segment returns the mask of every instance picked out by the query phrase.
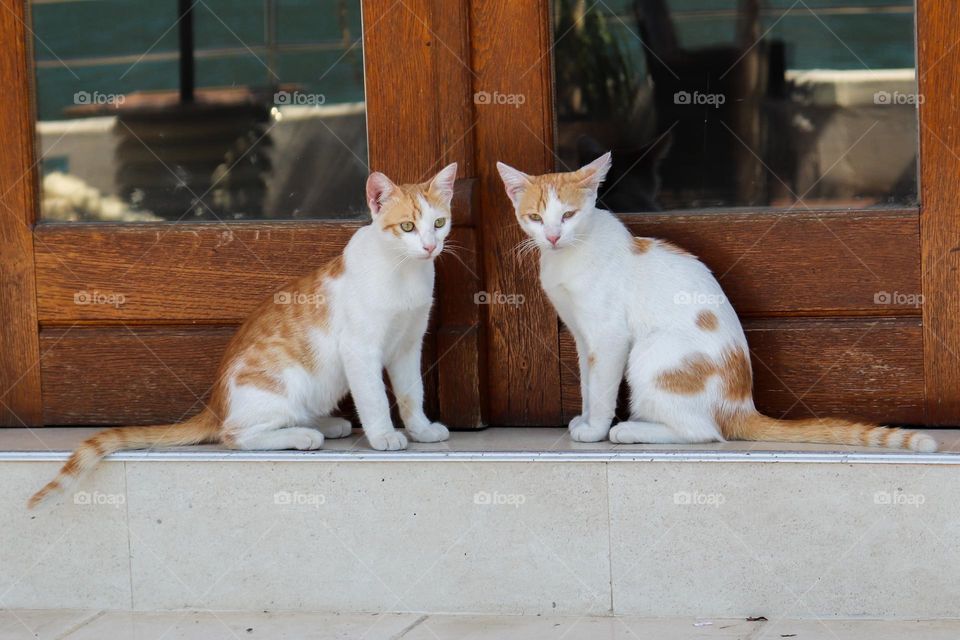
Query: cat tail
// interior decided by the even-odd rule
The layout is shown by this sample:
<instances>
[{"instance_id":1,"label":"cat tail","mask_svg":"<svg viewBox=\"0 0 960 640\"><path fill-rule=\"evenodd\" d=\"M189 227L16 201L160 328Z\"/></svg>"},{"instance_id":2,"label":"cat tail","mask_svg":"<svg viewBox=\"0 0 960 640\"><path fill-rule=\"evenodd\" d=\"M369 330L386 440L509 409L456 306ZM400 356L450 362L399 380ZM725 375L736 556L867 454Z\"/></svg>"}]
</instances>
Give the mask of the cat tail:
<instances>
[{"instance_id":1,"label":"cat tail","mask_svg":"<svg viewBox=\"0 0 960 640\"><path fill-rule=\"evenodd\" d=\"M155 446L179 446L218 441L220 424L210 409L204 409L201 413L184 422L170 425L113 428L102 431L89 438L79 445L63 466L57 476L31 497L28 502L28 508L33 509L49 498L62 492L77 482L88 473L106 456L120 450L149 448Z\"/></svg>"},{"instance_id":2,"label":"cat tail","mask_svg":"<svg viewBox=\"0 0 960 640\"><path fill-rule=\"evenodd\" d=\"M920 452L931 453L937 450L938 445L932 437L924 433L834 418L820 418L781 420L762 415L754 410L742 412L731 417L723 431L730 434L730 438L738 440L807 443L838 444L860 446L881 447L893 449L909 449Z\"/></svg>"}]
</instances>

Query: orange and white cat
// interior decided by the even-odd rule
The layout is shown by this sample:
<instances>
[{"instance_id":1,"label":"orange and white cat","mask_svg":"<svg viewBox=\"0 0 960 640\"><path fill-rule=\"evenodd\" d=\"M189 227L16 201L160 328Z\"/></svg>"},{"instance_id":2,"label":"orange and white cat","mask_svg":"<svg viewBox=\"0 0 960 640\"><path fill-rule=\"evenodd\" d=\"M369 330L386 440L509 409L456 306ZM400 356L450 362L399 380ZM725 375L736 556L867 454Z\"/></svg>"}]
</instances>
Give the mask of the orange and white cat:
<instances>
[{"instance_id":1,"label":"orange and white cat","mask_svg":"<svg viewBox=\"0 0 960 640\"><path fill-rule=\"evenodd\" d=\"M582 412L568 424L572 439L588 443L608 438L614 443L700 443L733 440L827 443L905 448L926 452L936 451L936 442L930 435L835 419L778 420L759 414L752 399L752 374L747 343L736 313L708 268L692 255L665 241L634 237L613 213L596 208L597 191L611 165L609 152L575 172L531 176L499 162L497 166L521 227L539 251L541 285L577 343L582 394ZM618 391L625 372L630 388L630 419L612 427Z\"/></svg>"},{"instance_id":2,"label":"orange and white cat","mask_svg":"<svg viewBox=\"0 0 960 640\"><path fill-rule=\"evenodd\" d=\"M406 449L407 438L393 426L383 376L386 367L408 436L418 442L438 442L449 438L448 428L424 415L421 352L434 290L434 258L441 253L450 228L450 207L457 167L454 162L425 184L396 185L382 173L370 174L365 191L373 222L356 231L341 255L319 269L287 285L263 303L250 316L228 344L209 403L200 414L178 425L117 428L104 431L81 443L55 478L30 499L31 508L93 468L103 457L118 450L217 442L233 448L249 450L320 449L325 438L339 438L351 434L350 421L330 415L348 391L352 394L365 434L374 450Z\"/></svg>"}]
</instances>

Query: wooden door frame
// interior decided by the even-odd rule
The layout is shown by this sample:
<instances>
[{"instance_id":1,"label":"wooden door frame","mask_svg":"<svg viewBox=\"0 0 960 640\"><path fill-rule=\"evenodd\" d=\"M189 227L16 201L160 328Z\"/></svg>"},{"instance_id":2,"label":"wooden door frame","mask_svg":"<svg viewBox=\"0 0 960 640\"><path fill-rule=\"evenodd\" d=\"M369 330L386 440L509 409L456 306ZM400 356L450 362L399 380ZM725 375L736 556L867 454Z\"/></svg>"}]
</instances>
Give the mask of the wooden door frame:
<instances>
[{"instance_id":1,"label":"wooden door frame","mask_svg":"<svg viewBox=\"0 0 960 640\"><path fill-rule=\"evenodd\" d=\"M920 93L926 98L920 109L921 208L859 212L823 210L783 213L692 212L622 217L635 233L672 239L696 253L714 270L742 317L753 349L758 406L779 415L862 412L875 419L918 424L955 424L960 418L960 292L957 281L960 231L960 133L955 126L960 109L950 98L960 81L960 47L955 47L960 17L945 1L930 1L917 4ZM493 165L498 159L532 173L553 171L555 130L550 1L471 0L474 91L524 96L522 103L500 108L477 108L476 149L488 289L526 297L522 307L492 305L486 309L488 329L487 358L493 364L488 392L491 424L558 425L579 412L576 353L536 282L536 265L515 265L511 251L522 237ZM873 298L881 291L925 294L922 309L907 303L878 307ZM862 382L855 377L866 374L882 376L891 361L898 365L870 398L861 398ZM783 347L787 335L804 337L793 352ZM806 397L822 378L829 382L812 402ZM790 356L807 355L800 370L790 371ZM783 393L791 386L812 384L806 393ZM815 362L827 352L840 357L836 362ZM865 360L876 360L872 369L855 355L866 347ZM909 397L904 406L896 406L900 395Z\"/></svg>"},{"instance_id":2,"label":"wooden door frame","mask_svg":"<svg viewBox=\"0 0 960 640\"><path fill-rule=\"evenodd\" d=\"M919 91L924 100L920 107L921 199L920 233L923 295L923 345L927 410L929 424L956 425L960 417L960 265L960 133L957 127L960 117L960 106L955 97L960 84L960 49L957 45L957 31L960 27L960 15L947 0L934 1L917 2L918 62Z\"/></svg>"},{"instance_id":3,"label":"wooden door frame","mask_svg":"<svg viewBox=\"0 0 960 640\"><path fill-rule=\"evenodd\" d=\"M2 0L5 10L0 13L0 78L9 98L0 104L0 120L7 150L0 161L3 214L0 218L0 354L0 426L37 426L48 424L173 421L199 408L226 339L258 301L281 284L339 253L358 223L329 221L135 224L37 224L38 163L34 159L34 105L32 99L32 55L26 2ZM363 0L364 55L370 166L400 182L423 181L450 161L460 164L451 238L462 246L460 259L438 260L438 299L426 345L425 381L432 390L430 412L454 427L475 428L482 424L483 330L473 296L481 286L480 248L474 209L472 106L469 61L469 26L466 4L454 9L442 0ZM116 290L119 285L127 302L118 306L79 306L71 301L76 290ZM163 379L128 390L126 386L161 369ZM172 394L197 397L172 412ZM161 364L138 362L128 354L133 347Z\"/></svg>"},{"instance_id":4,"label":"wooden door frame","mask_svg":"<svg viewBox=\"0 0 960 640\"><path fill-rule=\"evenodd\" d=\"M0 41L4 45L0 54L0 86L4 86L7 99L0 106L0 131L6 152L0 155L0 268L0 395L0 425L33 426L42 423L41 380L32 230L37 209L34 150L33 109L28 71L32 63L28 49L24 17L25 3L0 0L5 4L0 14Z\"/></svg>"}]
</instances>

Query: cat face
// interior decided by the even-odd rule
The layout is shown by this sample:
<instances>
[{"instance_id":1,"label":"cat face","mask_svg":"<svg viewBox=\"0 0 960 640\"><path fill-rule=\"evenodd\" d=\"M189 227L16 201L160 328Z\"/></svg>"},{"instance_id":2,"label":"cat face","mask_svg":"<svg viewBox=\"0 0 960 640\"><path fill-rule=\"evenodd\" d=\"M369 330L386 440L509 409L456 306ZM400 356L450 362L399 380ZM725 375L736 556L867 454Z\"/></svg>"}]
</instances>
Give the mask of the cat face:
<instances>
[{"instance_id":1,"label":"cat face","mask_svg":"<svg viewBox=\"0 0 960 640\"><path fill-rule=\"evenodd\" d=\"M366 189L368 203L374 223L382 234L384 239L402 255L426 260L434 258L442 252L445 240L451 229L450 208L458 164L453 163L443 169L431 180L425 183L406 185L396 185L384 174L376 172L368 177Z\"/></svg>"},{"instance_id":2,"label":"cat face","mask_svg":"<svg viewBox=\"0 0 960 640\"><path fill-rule=\"evenodd\" d=\"M557 251L575 244L578 232L593 213L598 189L610 167L610 154L608 153L578 170L573 172L531 176L500 162L496 164L505 186L507 194L513 203L520 226L526 234L532 238L542 251Z\"/></svg>"}]
</instances>

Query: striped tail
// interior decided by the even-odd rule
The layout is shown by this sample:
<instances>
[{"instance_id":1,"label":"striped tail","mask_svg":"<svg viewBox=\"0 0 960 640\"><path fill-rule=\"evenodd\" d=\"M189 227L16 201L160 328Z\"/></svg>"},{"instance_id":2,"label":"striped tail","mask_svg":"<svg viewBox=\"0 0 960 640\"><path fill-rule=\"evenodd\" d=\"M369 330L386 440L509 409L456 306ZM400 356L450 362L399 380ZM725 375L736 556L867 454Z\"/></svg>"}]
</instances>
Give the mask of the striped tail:
<instances>
[{"instance_id":1,"label":"striped tail","mask_svg":"<svg viewBox=\"0 0 960 640\"><path fill-rule=\"evenodd\" d=\"M723 429L730 439L755 441L836 444L904 449L927 453L935 452L938 445L932 437L924 433L832 418L815 419L779 420L754 412L735 415Z\"/></svg>"},{"instance_id":2,"label":"striped tail","mask_svg":"<svg viewBox=\"0 0 960 640\"><path fill-rule=\"evenodd\" d=\"M80 444L60 470L59 474L29 499L28 508L33 509L50 497L58 494L74 484L93 469L106 456L120 450L149 448L155 446L176 446L218 441L219 424L211 412L206 409L198 415L182 423L157 426L112 428L98 433Z\"/></svg>"}]
</instances>

